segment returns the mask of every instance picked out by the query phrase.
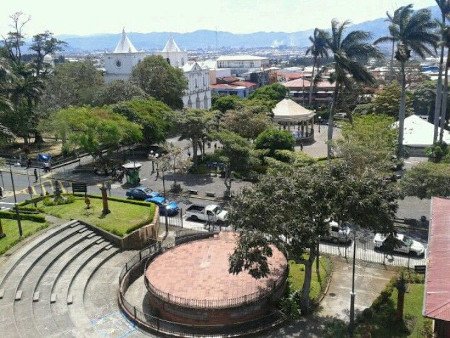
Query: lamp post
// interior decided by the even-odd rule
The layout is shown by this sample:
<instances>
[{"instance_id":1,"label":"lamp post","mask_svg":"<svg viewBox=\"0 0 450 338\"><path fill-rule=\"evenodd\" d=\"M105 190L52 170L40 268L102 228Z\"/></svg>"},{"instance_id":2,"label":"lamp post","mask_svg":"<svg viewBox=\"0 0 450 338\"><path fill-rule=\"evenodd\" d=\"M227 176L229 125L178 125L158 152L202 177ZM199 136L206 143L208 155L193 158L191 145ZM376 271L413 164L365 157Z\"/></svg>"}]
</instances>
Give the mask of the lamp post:
<instances>
[{"instance_id":1,"label":"lamp post","mask_svg":"<svg viewBox=\"0 0 450 338\"><path fill-rule=\"evenodd\" d=\"M350 337L353 337L354 325L354 320L355 310L354 312L355 298L356 294L355 293L355 271L356 251L356 229L354 229L353 234L354 232L353 245L353 252L352 273L352 287L350 295L351 295L350 304L350 318L349 329Z\"/></svg>"},{"instance_id":2,"label":"lamp post","mask_svg":"<svg viewBox=\"0 0 450 338\"><path fill-rule=\"evenodd\" d=\"M18 228L19 230L19 236L22 237L23 233L21 223L19 211L17 205L17 201L15 187L13 175L11 165L10 166L10 173L12 185L14 198L14 207L16 212Z\"/></svg>"},{"instance_id":3,"label":"lamp post","mask_svg":"<svg viewBox=\"0 0 450 338\"><path fill-rule=\"evenodd\" d=\"M318 131L320 134L321 122L322 118L320 115L318 118Z\"/></svg>"}]
</instances>

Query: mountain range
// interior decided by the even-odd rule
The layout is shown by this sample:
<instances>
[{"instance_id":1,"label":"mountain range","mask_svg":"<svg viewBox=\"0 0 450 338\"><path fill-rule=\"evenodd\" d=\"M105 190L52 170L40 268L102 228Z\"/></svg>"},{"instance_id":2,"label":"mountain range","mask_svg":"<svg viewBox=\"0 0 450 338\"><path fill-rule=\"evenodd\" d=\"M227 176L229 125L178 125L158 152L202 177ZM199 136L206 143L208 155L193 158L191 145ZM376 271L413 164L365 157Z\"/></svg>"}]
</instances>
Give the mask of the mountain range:
<instances>
[{"instance_id":1,"label":"mountain range","mask_svg":"<svg viewBox=\"0 0 450 338\"><path fill-rule=\"evenodd\" d=\"M228 32L208 30L199 30L187 33L162 32L142 33L127 33L128 36L138 50L153 51L162 49L170 36L172 36L180 47L187 50L207 50L225 48L251 48L287 46L292 47L305 47L309 45L309 37L313 32L313 28L310 29L291 33L279 32L258 32L246 34L236 34ZM116 34L99 34L87 36L61 35L56 37L64 41L68 44L65 49L65 53L75 53L98 52L112 51L120 39L121 33ZM381 18L349 26L349 30L362 30L370 32L374 39L388 34L388 24L384 18ZM434 6L429 8L432 12L434 18L440 19L440 12L438 7Z\"/></svg>"}]
</instances>

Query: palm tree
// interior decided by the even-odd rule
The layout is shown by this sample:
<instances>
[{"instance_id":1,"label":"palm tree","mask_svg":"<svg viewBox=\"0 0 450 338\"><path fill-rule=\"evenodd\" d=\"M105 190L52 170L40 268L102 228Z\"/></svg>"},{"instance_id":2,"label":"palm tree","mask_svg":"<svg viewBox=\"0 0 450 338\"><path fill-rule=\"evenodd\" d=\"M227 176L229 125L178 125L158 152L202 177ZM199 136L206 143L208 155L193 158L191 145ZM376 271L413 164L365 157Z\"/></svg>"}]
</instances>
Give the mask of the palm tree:
<instances>
[{"instance_id":1,"label":"palm tree","mask_svg":"<svg viewBox=\"0 0 450 338\"><path fill-rule=\"evenodd\" d=\"M310 108L312 104L312 95L313 91L314 83L315 68L317 67L318 59L319 57L323 58L324 57L328 58L328 50L326 36L320 29L316 28L314 30L313 36L310 36L309 39L311 41L311 45L306 51L306 55L311 54L313 57L313 67L311 76L311 80L309 94L309 98L308 102Z\"/></svg>"},{"instance_id":2,"label":"palm tree","mask_svg":"<svg viewBox=\"0 0 450 338\"><path fill-rule=\"evenodd\" d=\"M331 158L332 154L331 143L333 135L333 120L337 102L341 92L344 87L350 88L352 84L352 79L357 82L368 84L375 82L373 77L364 66L362 63L370 58L380 58L381 54L376 47L367 42L370 37L370 33L363 31L352 31L344 37L343 35L346 28L350 23L349 20L341 23L334 18L331 23L331 35L325 33L328 47L333 54L334 63L333 61L334 72L331 79L335 82L335 87L329 116L328 127L328 158Z\"/></svg>"},{"instance_id":3,"label":"palm tree","mask_svg":"<svg viewBox=\"0 0 450 338\"><path fill-rule=\"evenodd\" d=\"M435 0L439 7L441 12L441 21L439 25L441 29L442 40L441 43L440 56L439 69L438 80L436 90L435 108L434 121L434 126L433 143L436 143L438 135L439 122L442 108L442 73L444 53L445 43L444 44L445 32L446 17L450 12L450 0Z\"/></svg>"},{"instance_id":4,"label":"palm tree","mask_svg":"<svg viewBox=\"0 0 450 338\"><path fill-rule=\"evenodd\" d=\"M432 49L436 50L439 37L434 31L436 24L431 18L431 14L429 10L423 9L414 12L412 4L407 6L403 6L396 10L393 19L390 31L392 37L397 43L395 55L396 60L400 62L401 80L401 84L402 88L401 92L399 116L398 154L399 158L404 156L403 141L405 110L406 79L405 70L406 62L411 58L411 52L415 53L423 59L428 55L434 55Z\"/></svg>"},{"instance_id":5,"label":"palm tree","mask_svg":"<svg viewBox=\"0 0 450 338\"><path fill-rule=\"evenodd\" d=\"M395 47L395 43L397 42L396 38L393 33L394 27L394 22L396 22L398 15L398 8L394 13L394 15L390 15L389 12L386 12L387 17L389 17L385 20L388 21L389 25L388 30L389 28L390 35L381 37L374 41L374 45L375 45L386 42L391 42L392 44L391 50L390 67L390 81L391 83L394 79L394 63Z\"/></svg>"}]
</instances>

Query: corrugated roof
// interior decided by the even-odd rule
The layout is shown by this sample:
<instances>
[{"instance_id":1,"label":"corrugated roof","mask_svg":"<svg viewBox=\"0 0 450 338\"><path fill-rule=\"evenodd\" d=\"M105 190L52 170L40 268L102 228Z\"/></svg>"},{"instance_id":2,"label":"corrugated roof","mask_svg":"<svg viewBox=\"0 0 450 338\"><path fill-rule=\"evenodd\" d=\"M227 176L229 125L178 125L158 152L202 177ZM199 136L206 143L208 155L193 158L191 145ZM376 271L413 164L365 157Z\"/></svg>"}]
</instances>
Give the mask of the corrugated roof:
<instances>
[{"instance_id":1,"label":"corrugated roof","mask_svg":"<svg viewBox=\"0 0 450 338\"><path fill-rule=\"evenodd\" d=\"M283 83L284 86L290 89L293 88L298 88L309 87L311 82L307 80L302 78L301 78L294 80ZM335 85L325 80L316 83L315 88L334 88Z\"/></svg>"},{"instance_id":2,"label":"corrugated roof","mask_svg":"<svg viewBox=\"0 0 450 338\"><path fill-rule=\"evenodd\" d=\"M124 29L123 28L121 39L117 45L113 53L134 53L138 52L127 36Z\"/></svg>"},{"instance_id":3,"label":"corrugated roof","mask_svg":"<svg viewBox=\"0 0 450 338\"><path fill-rule=\"evenodd\" d=\"M243 61L262 60L268 60L268 58L266 57L255 56L249 55L223 55L225 56L221 56L216 60L219 61Z\"/></svg>"},{"instance_id":4,"label":"corrugated roof","mask_svg":"<svg viewBox=\"0 0 450 338\"><path fill-rule=\"evenodd\" d=\"M450 199L433 197L432 201L431 210L431 220L429 234L428 254L426 274L424 303L423 312L424 316L445 321L450 321Z\"/></svg>"}]
</instances>

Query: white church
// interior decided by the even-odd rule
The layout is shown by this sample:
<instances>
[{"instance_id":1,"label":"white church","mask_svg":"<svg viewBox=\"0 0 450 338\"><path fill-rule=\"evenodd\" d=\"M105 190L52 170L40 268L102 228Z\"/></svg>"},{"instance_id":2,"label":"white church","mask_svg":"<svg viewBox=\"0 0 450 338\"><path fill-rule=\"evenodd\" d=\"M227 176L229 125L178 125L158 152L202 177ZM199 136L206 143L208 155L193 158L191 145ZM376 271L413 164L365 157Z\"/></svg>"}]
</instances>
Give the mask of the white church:
<instances>
[{"instance_id":1,"label":"white church","mask_svg":"<svg viewBox=\"0 0 450 338\"><path fill-rule=\"evenodd\" d=\"M123 30L121 38L115 49L112 53L105 53L104 59L105 75L105 81L110 82L114 80L128 80L134 66L147 56L152 55L160 55L168 61L171 66L182 69L188 82L188 87L185 91L182 97L184 108L188 108L211 109L211 92L209 84L209 71L207 67L202 67L195 61L188 61L187 52L180 49L177 45L172 37L168 41L162 51L153 53L147 53L136 49Z\"/></svg>"}]
</instances>

